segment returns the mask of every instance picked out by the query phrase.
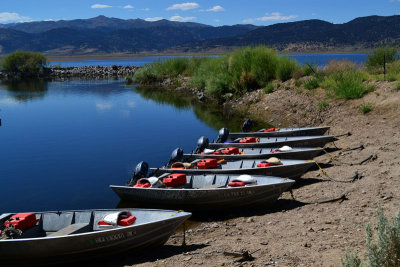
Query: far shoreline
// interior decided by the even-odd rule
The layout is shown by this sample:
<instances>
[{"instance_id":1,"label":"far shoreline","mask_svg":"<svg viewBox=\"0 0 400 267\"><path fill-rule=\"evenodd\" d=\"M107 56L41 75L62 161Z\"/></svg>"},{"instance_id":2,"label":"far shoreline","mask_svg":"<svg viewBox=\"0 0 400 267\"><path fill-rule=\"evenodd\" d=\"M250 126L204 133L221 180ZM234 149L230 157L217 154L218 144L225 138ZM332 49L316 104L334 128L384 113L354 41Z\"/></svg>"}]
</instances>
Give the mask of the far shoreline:
<instances>
[{"instance_id":1,"label":"far shoreline","mask_svg":"<svg viewBox=\"0 0 400 267\"><path fill-rule=\"evenodd\" d=\"M58 56L46 55L49 62L54 61L63 62L74 61L109 60L114 60L135 58L154 57L161 57L198 56L216 56L223 55L226 53L230 53L228 51L224 53L161 53L137 54L128 54L124 55L120 54L109 54L87 55L74 55ZM329 52L325 51L317 52L302 52L296 53L292 52L288 53L284 53L280 52L279 55L330 55L328 54L335 55L357 54L360 55L367 55L370 51L355 51L351 52L347 51L335 51Z\"/></svg>"}]
</instances>

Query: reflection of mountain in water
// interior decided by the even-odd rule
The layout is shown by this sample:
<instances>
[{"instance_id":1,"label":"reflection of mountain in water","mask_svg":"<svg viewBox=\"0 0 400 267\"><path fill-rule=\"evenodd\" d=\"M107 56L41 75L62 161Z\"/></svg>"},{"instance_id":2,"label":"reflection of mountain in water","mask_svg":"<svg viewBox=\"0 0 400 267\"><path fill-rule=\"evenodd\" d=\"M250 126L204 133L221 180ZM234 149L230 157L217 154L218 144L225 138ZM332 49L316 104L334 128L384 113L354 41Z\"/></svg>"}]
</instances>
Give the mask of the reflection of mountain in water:
<instances>
[{"instance_id":1,"label":"reflection of mountain in water","mask_svg":"<svg viewBox=\"0 0 400 267\"><path fill-rule=\"evenodd\" d=\"M37 98L44 98L48 90L48 85L46 81L40 80L34 79L36 80L28 80L10 81L6 81L2 82L2 86L0 88L7 90L14 99L21 102L25 102Z\"/></svg>"},{"instance_id":2,"label":"reflection of mountain in water","mask_svg":"<svg viewBox=\"0 0 400 267\"><path fill-rule=\"evenodd\" d=\"M23 102L31 100L43 98L47 94L93 95L98 95L106 97L111 95L125 93L128 91L123 80L118 79L114 80L79 80L57 81L53 81L51 82L39 79L32 80L4 81L0 84L0 89L6 90L13 99Z\"/></svg>"},{"instance_id":3,"label":"reflection of mountain in water","mask_svg":"<svg viewBox=\"0 0 400 267\"><path fill-rule=\"evenodd\" d=\"M209 126L215 129L219 129L225 127L232 131L240 131L242 124L246 118L247 114L239 114L235 113L229 108L224 108L220 105L207 103L208 104L200 103L192 96L185 96L180 92L174 93L170 91L166 92L163 88L145 87L137 87L133 90L145 99L150 99L158 103L167 104L171 105L179 109L192 109L197 118L205 123ZM255 122L256 125L260 125L260 127L268 127L264 123L256 119L252 118Z\"/></svg>"}]
</instances>

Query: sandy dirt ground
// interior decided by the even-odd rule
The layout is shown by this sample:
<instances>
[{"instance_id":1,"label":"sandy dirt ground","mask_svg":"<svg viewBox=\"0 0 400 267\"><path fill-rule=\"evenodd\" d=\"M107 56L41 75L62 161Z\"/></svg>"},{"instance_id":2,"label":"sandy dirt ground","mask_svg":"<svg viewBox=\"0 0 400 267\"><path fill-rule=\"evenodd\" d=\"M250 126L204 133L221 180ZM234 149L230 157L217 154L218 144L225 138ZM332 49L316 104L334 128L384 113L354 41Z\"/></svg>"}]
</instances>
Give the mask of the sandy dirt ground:
<instances>
[{"instance_id":1,"label":"sandy dirt ground","mask_svg":"<svg viewBox=\"0 0 400 267\"><path fill-rule=\"evenodd\" d=\"M284 193L272 208L263 208L204 214L195 217L186 224L186 247L181 246L183 239L183 230L179 228L164 246L137 254L131 252L94 263L97 266L249 266L339 266L345 250L358 250L363 257L365 252L365 226L370 223L376 226L376 213L379 202L387 216L392 217L398 213L400 196L400 133L400 92L392 89L393 84L386 82L375 82L375 90L361 99L348 101L327 99L329 106L324 112L318 108L318 103L324 99L324 92L317 90L311 91L294 89L293 81L288 81L272 94L266 94L261 90L249 93L240 100L230 103L236 108L247 110L251 113L271 121L275 125L288 126L331 125L330 135L338 135L351 132L351 136L342 137L333 144L326 145L331 155L325 154L316 158L330 178L324 175L317 168L306 173L294 187L294 201L289 193ZM231 253L241 253L246 251L251 252L254 260L241 262ZM359 109L360 104L370 102L374 108L370 113L362 114ZM363 145L366 149L349 151L341 150L334 151L336 146L340 148L353 148ZM325 200L338 198L345 194L346 200L321 203ZM357 171L359 177L353 182L347 182L354 177Z\"/></svg>"}]
</instances>

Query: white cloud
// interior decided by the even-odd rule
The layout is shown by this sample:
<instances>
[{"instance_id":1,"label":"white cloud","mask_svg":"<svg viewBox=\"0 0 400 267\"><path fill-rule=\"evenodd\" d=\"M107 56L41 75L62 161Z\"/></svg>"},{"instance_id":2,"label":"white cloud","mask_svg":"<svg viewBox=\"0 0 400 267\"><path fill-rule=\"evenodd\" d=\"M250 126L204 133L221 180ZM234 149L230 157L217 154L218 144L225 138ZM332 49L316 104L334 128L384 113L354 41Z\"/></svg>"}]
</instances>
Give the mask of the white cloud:
<instances>
[{"instance_id":1,"label":"white cloud","mask_svg":"<svg viewBox=\"0 0 400 267\"><path fill-rule=\"evenodd\" d=\"M222 20L218 19L213 20L218 23L221 22L221 21Z\"/></svg>"},{"instance_id":2,"label":"white cloud","mask_svg":"<svg viewBox=\"0 0 400 267\"><path fill-rule=\"evenodd\" d=\"M274 12L272 13L266 13L265 16L257 18L251 18L243 20L243 22L248 23L252 23L256 21L282 21L289 20L299 17L296 15L290 15L286 16L280 15L282 14L278 12Z\"/></svg>"},{"instance_id":3,"label":"white cloud","mask_svg":"<svg viewBox=\"0 0 400 267\"><path fill-rule=\"evenodd\" d=\"M138 10L145 11L150 11L150 8L142 8L144 9L140 9Z\"/></svg>"},{"instance_id":4,"label":"white cloud","mask_svg":"<svg viewBox=\"0 0 400 267\"><path fill-rule=\"evenodd\" d=\"M218 6L215 6L209 9L204 10L200 10L200 11L207 12L220 12L225 10L222 6L216 5Z\"/></svg>"},{"instance_id":5,"label":"white cloud","mask_svg":"<svg viewBox=\"0 0 400 267\"><path fill-rule=\"evenodd\" d=\"M104 110L108 110L112 108L113 106L112 104L106 103L96 103L96 107L97 109L102 111Z\"/></svg>"},{"instance_id":6,"label":"white cloud","mask_svg":"<svg viewBox=\"0 0 400 267\"><path fill-rule=\"evenodd\" d=\"M101 4L95 4L91 6L91 8L95 9L99 9L110 8L113 6Z\"/></svg>"},{"instance_id":7,"label":"white cloud","mask_svg":"<svg viewBox=\"0 0 400 267\"><path fill-rule=\"evenodd\" d=\"M192 3L188 2L187 3L177 4L175 4L167 8L166 10L182 10L184 11L199 8L199 4L191 2Z\"/></svg>"},{"instance_id":8,"label":"white cloud","mask_svg":"<svg viewBox=\"0 0 400 267\"><path fill-rule=\"evenodd\" d=\"M49 22L50 21L54 21L54 19L46 19L43 21Z\"/></svg>"},{"instance_id":9,"label":"white cloud","mask_svg":"<svg viewBox=\"0 0 400 267\"><path fill-rule=\"evenodd\" d=\"M191 21L196 19L196 17L185 17L177 16L173 16L168 20L172 21L185 22Z\"/></svg>"},{"instance_id":10,"label":"white cloud","mask_svg":"<svg viewBox=\"0 0 400 267\"><path fill-rule=\"evenodd\" d=\"M135 7L131 5L126 5L122 8L127 9L132 9Z\"/></svg>"},{"instance_id":11,"label":"white cloud","mask_svg":"<svg viewBox=\"0 0 400 267\"><path fill-rule=\"evenodd\" d=\"M15 21L18 22L30 21L31 19L30 17L22 16L17 13L1 12L0 15L0 23L9 22Z\"/></svg>"},{"instance_id":12,"label":"white cloud","mask_svg":"<svg viewBox=\"0 0 400 267\"><path fill-rule=\"evenodd\" d=\"M145 18L145 21L154 22L154 21L158 21L164 19L163 17L148 17L150 18Z\"/></svg>"}]
</instances>

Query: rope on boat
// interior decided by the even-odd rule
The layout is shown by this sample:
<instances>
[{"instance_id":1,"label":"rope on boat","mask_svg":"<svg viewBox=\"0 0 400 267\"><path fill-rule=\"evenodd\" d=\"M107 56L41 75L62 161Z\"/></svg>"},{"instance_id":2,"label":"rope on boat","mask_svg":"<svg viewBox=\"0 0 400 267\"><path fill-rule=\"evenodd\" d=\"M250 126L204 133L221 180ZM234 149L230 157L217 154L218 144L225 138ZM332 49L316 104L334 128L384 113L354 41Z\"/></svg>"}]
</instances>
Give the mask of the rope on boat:
<instances>
[{"instance_id":1,"label":"rope on boat","mask_svg":"<svg viewBox=\"0 0 400 267\"><path fill-rule=\"evenodd\" d=\"M172 214L172 215L169 216L172 217L181 212L183 212L183 210L178 210L177 212Z\"/></svg>"}]
</instances>

